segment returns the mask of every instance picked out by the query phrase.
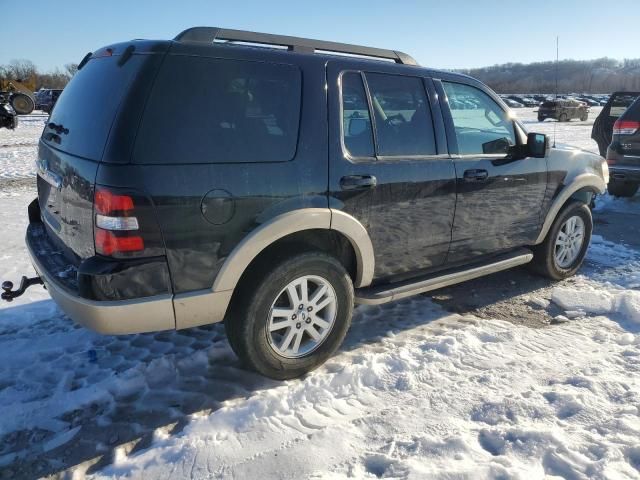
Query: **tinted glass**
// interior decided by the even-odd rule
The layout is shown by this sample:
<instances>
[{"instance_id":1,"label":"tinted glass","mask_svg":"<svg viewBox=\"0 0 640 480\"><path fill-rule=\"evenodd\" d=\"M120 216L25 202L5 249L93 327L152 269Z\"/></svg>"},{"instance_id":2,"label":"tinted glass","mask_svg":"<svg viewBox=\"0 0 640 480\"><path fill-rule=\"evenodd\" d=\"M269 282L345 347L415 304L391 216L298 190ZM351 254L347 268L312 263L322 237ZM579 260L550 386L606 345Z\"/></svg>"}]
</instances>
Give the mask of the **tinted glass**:
<instances>
[{"instance_id":1,"label":"tinted glass","mask_svg":"<svg viewBox=\"0 0 640 480\"><path fill-rule=\"evenodd\" d=\"M423 83L420 78L367 73L366 77L370 92L375 119L379 156L436 155L435 139L432 119Z\"/></svg>"},{"instance_id":2,"label":"tinted glass","mask_svg":"<svg viewBox=\"0 0 640 480\"><path fill-rule=\"evenodd\" d=\"M639 96L635 93L630 93L628 94L620 94L614 95L611 103L610 112L610 117L618 117L622 115L625 111Z\"/></svg>"},{"instance_id":3,"label":"tinted glass","mask_svg":"<svg viewBox=\"0 0 640 480\"><path fill-rule=\"evenodd\" d=\"M443 82L444 88L447 95L455 129L459 152L463 155L482 154L505 154L510 145L515 145L516 141L513 123L506 112L487 94L476 88L462 84Z\"/></svg>"},{"instance_id":4,"label":"tinted glass","mask_svg":"<svg viewBox=\"0 0 640 480\"><path fill-rule=\"evenodd\" d=\"M135 162L148 163L223 163L288 161L294 157L297 145L301 100L301 74L298 68L289 65L183 56L167 56L152 91L136 143Z\"/></svg>"},{"instance_id":5,"label":"tinted glass","mask_svg":"<svg viewBox=\"0 0 640 480\"><path fill-rule=\"evenodd\" d=\"M355 157L374 157L374 150L371 121L365 92L361 75L358 73L349 72L342 75L342 83L343 133L345 147L350 154Z\"/></svg>"},{"instance_id":6,"label":"tinted glass","mask_svg":"<svg viewBox=\"0 0 640 480\"><path fill-rule=\"evenodd\" d=\"M125 92L145 58L141 55L134 55L122 66L117 65L119 56L92 59L74 75L71 81L58 98L48 123L63 127L68 133L61 133L56 136L51 136L55 131L49 128L44 128L43 139L52 146L74 155L94 160L100 160L115 116ZM54 91L48 90L46 99L55 99Z\"/></svg>"}]
</instances>

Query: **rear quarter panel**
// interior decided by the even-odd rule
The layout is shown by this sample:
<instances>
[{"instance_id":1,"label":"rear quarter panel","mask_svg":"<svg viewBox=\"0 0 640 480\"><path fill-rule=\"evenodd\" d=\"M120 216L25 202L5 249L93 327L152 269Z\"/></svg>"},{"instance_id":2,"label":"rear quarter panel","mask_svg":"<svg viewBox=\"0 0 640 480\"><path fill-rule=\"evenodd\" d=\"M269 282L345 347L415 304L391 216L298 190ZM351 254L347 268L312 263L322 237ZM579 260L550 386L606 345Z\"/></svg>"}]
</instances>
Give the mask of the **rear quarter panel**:
<instances>
[{"instance_id":1,"label":"rear quarter panel","mask_svg":"<svg viewBox=\"0 0 640 480\"><path fill-rule=\"evenodd\" d=\"M286 211L309 207L328 208L326 195L328 172L327 159L326 102L324 65L321 59L302 59L298 64L302 72L302 109L297 149L293 160L279 162L232 163L137 164L135 154L131 166L108 166L100 170L100 179L105 182L126 180L133 186L142 187L154 203L165 244L167 257L175 294L211 288L217 273L232 250L249 233L263 223ZM239 49L234 59L252 58L244 50ZM200 51L211 56L215 49L207 48ZM198 115L211 115L205 108ZM206 219L203 213L203 206L208 211ZM145 145L136 145L135 152ZM287 63L278 56L277 61ZM188 158L188 145L184 155ZM218 55L230 55L219 51ZM287 54L289 59L296 54ZM197 118L188 121L199 122Z\"/></svg>"}]
</instances>

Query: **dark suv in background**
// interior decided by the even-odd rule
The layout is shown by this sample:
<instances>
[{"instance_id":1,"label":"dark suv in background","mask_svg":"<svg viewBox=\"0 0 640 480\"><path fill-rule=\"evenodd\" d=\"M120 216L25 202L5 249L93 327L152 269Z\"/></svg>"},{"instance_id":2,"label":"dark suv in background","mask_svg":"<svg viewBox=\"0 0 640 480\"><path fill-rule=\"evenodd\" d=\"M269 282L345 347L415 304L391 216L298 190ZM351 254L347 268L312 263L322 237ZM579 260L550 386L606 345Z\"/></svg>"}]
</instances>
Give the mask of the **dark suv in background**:
<instances>
[{"instance_id":1,"label":"dark suv in background","mask_svg":"<svg viewBox=\"0 0 640 480\"><path fill-rule=\"evenodd\" d=\"M640 97L614 122L612 133L612 140L607 150L606 157L611 172L608 187L609 193L616 196L627 197L633 196L638 190L640 183Z\"/></svg>"},{"instance_id":2,"label":"dark suv in background","mask_svg":"<svg viewBox=\"0 0 640 480\"><path fill-rule=\"evenodd\" d=\"M381 304L530 262L535 271L557 280L573 275L583 262L592 230L590 200L605 189L609 170L601 157L569 147L550 148L545 135L528 132L493 91L472 77L420 67L410 56L396 51L258 33L202 27L186 30L171 41L133 41L108 46L88 55L61 96L41 136L38 155L38 197L30 206L26 242L39 278L25 279L20 290L5 282L3 298L11 300L29 284L43 281L52 297L71 318L100 332L118 334L190 327L224 321L231 347L249 367L273 378L292 378L323 363L340 345L350 324L354 304Z\"/></svg>"},{"instance_id":3,"label":"dark suv in background","mask_svg":"<svg viewBox=\"0 0 640 480\"><path fill-rule=\"evenodd\" d=\"M591 138L597 142L599 150L601 156L606 157L608 147L612 141L613 130L613 126L616 121L636 99L640 96L640 92L614 92L609 98L607 102L594 122L592 129Z\"/></svg>"},{"instance_id":4,"label":"dark suv in background","mask_svg":"<svg viewBox=\"0 0 640 480\"><path fill-rule=\"evenodd\" d=\"M35 99L36 109L41 110L47 113L51 113L59 97L63 90L61 89L42 89L35 94Z\"/></svg>"},{"instance_id":5,"label":"dark suv in background","mask_svg":"<svg viewBox=\"0 0 640 480\"><path fill-rule=\"evenodd\" d=\"M543 121L549 118L562 122L570 121L572 119L576 118L582 121L586 121L588 119L589 107L585 102L581 102L573 99L559 99L548 100L541 103L538 110L538 121Z\"/></svg>"}]
</instances>

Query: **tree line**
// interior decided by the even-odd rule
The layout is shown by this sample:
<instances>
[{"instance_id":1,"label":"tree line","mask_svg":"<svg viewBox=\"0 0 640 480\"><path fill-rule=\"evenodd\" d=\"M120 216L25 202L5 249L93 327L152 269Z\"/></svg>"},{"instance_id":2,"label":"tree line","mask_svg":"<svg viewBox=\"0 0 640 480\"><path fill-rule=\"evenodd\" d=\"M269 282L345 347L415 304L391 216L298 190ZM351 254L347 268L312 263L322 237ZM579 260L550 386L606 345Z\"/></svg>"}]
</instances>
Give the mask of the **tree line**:
<instances>
[{"instance_id":1,"label":"tree line","mask_svg":"<svg viewBox=\"0 0 640 480\"><path fill-rule=\"evenodd\" d=\"M556 91L556 68L558 93L609 93L620 90L635 91L640 91L640 59L626 59L621 61L605 57L593 60L562 60L557 63L553 61L526 64L518 63L510 63L488 67L457 70L474 77L487 84L498 93L552 93Z\"/></svg>"},{"instance_id":2,"label":"tree line","mask_svg":"<svg viewBox=\"0 0 640 480\"><path fill-rule=\"evenodd\" d=\"M59 89L64 88L71 78L77 72L77 64L72 63L65 64L63 68L57 68L51 71L45 72L41 72L32 61L25 59L14 59L8 63L0 66L0 80L19 81L23 81L27 82L35 78L35 90L42 88L48 88Z\"/></svg>"},{"instance_id":3,"label":"tree line","mask_svg":"<svg viewBox=\"0 0 640 480\"><path fill-rule=\"evenodd\" d=\"M551 61L526 64L518 63L510 63L479 68L455 70L481 80L499 93L552 93L556 91L556 70L557 72L557 93L609 93L620 90L640 91L640 59L626 59L621 61L607 57L593 60L563 60L558 63ZM48 72L41 72L32 61L24 59L15 59L4 65L0 65L0 80L19 80L35 78L35 89L46 88L64 88L77 70L77 63L66 63L63 68L58 68Z\"/></svg>"}]
</instances>

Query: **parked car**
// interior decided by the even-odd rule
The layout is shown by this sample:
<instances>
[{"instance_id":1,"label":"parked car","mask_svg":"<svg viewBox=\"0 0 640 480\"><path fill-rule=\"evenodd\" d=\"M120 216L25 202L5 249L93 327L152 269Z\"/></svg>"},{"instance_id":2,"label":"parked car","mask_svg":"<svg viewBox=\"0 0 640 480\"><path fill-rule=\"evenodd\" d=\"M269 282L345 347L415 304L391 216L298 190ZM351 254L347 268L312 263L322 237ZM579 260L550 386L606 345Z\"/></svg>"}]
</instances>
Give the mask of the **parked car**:
<instances>
[{"instance_id":1,"label":"parked car","mask_svg":"<svg viewBox=\"0 0 640 480\"><path fill-rule=\"evenodd\" d=\"M606 157L608 145L612 142L613 128L615 122L640 95L640 92L614 92L609 98L607 102L594 122L592 129L591 138L597 142L599 150L601 156Z\"/></svg>"},{"instance_id":2,"label":"parked car","mask_svg":"<svg viewBox=\"0 0 640 480\"><path fill-rule=\"evenodd\" d=\"M577 118L585 122L588 118L589 108L586 103L571 99L558 99L545 101L539 106L538 115L538 121L543 121L549 118L555 119L561 122L569 121L574 118Z\"/></svg>"},{"instance_id":3,"label":"parked car","mask_svg":"<svg viewBox=\"0 0 640 480\"><path fill-rule=\"evenodd\" d=\"M589 97L581 96L580 97L576 97L576 100L583 102L590 106L600 106L600 102Z\"/></svg>"},{"instance_id":4,"label":"parked car","mask_svg":"<svg viewBox=\"0 0 640 480\"><path fill-rule=\"evenodd\" d=\"M614 122L612 133L612 141L607 150L606 158L611 172L608 190L611 195L622 197L631 197L637 192L640 184L640 97Z\"/></svg>"},{"instance_id":5,"label":"parked car","mask_svg":"<svg viewBox=\"0 0 640 480\"><path fill-rule=\"evenodd\" d=\"M0 128L15 129L18 124L18 117L15 111L11 105L8 101L2 101L0 98Z\"/></svg>"},{"instance_id":6,"label":"parked car","mask_svg":"<svg viewBox=\"0 0 640 480\"><path fill-rule=\"evenodd\" d=\"M523 104L510 98L504 98L503 100L509 107L514 108L523 108L524 106Z\"/></svg>"},{"instance_id":7,"label":"parked car","mask_svg":"<svg viewBox=\"0 0 640 480\"><path fill-rule=\"evenodd\" d=\"M556 280L572 276L582 264L593 228L589 205L594 195L605 192L608 174L606 162L597 155L569 147L550 148L546 135L528 132L493 91L479 81L463 75L421 67L408 55L395 51L298 38L198 26L183 32L172 41L135 41L108 46L83 59L43 130L38 153L38 197L30 205L26 243L39 278L25 279L19 289L5 282L3 298L10 300L41 280L60 307L74 320L102 333L117 334L186 328L223 321L232 348L247 366L277 380L299 376L323 363L340 345L350 325L354 303L378 305L526 263L539 273ZM280 45L287 48L261 48L254 45ZM475 108L460 108L469 100Z\"/></svg>"},{"instance_id":8,"label":"parked car","mask_svg":"<svg viewBox=\"0 0 640 480\"><path fill-rule=\"evenodd\" d=\"M61 89L42 89L37 92L36 97L36 109L41 110L47 113L51 113L59 97L63 90Z\"/></svg>"},{"instance_id":9,"label":"parked car","mask_svg":"<svg viewBox=\"0 0 640 480\"><path fill-rule=\"evenodd\" d=\"M530 107L534 107L538 105L538 103L533 99L526 96L518 95L511 95L506 98L513 100L522 106Z\"/></svg>"}]
</instances>

